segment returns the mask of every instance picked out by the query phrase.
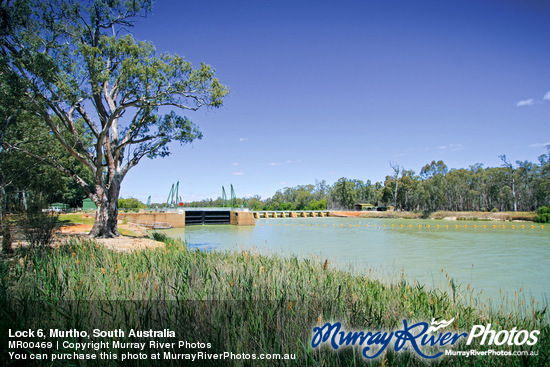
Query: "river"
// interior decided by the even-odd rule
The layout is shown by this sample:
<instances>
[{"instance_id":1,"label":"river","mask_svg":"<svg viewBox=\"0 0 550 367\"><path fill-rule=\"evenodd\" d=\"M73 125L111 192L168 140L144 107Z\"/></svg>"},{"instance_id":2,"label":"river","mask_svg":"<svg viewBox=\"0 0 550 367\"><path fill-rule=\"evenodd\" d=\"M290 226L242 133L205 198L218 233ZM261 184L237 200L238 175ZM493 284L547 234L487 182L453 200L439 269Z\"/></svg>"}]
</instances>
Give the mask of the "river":
<instances>
[{"instance_id":1,"label":"river","mask_svg":"<svg viewBox=\"0 0 550 367\"><path fill-rule=\"evenodd\" d=\"M550 225L543 229L539 224L512 222L382 219L360 218L331 218L304 218L258 219L255 226L208 225L166 230L167 235L184 239L190 247L205 250L253 250L263 253L295 254L301 257L312 257L318 259L321 265L327 258L330 264L357 273L372 273L383 280L395 281L403 277L412 282L417 281L431 288L451 290L451 280L460 287L457 292L466 300L490 300L494 304L511 303L532 302L547 303L550 286Z\"/></svg>"}]
</instances>

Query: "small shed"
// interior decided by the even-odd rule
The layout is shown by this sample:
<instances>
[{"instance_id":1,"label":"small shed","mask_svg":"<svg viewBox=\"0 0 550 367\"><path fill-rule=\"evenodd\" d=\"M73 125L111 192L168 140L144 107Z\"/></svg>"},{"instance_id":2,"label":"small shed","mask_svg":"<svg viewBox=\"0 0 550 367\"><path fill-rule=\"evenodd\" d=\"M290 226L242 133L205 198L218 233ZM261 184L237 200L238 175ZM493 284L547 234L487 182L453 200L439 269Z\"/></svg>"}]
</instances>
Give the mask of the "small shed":
<instances>
[{"instance_id":1,"label":"small shed","mask_svg":"<svg viewBox=\"0 0 550 367\"><path fill-rule=\"evenodd\" d=\"M373 210L375 209L373 204L371 204L357 203L356 205L355 203L354 209L358 211L368 211Z\"/></svg>"},{"instance_id":2,"label":"small shed","mask_svg":"<svg viewBox=\"0 0 550 367\"><path fill-rule=\"evenodd\" d=\"M83 200L83 204L82 209L84 211L89 211L96 210L97 208L96 204L89 198Z\"/></svg>"}]
</instances>

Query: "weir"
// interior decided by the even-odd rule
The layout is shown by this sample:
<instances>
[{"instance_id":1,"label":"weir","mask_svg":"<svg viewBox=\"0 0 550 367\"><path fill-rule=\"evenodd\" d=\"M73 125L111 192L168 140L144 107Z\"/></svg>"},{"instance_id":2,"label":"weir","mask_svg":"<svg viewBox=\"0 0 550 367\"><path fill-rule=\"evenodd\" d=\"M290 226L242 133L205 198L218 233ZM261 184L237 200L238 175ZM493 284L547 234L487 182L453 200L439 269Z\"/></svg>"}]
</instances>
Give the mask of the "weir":
<instances>
[{"instance_id":1,"label":"weir","mask_svg":"<svg viewBox=\"0 0 550 367\"><path fill-rule=\"evenodd\" d=\"M187 208L170 212L126 213L120 213L118 217L137 224L141 224L153 228L183 228L188 225L223 225L227 224L240 226L247 225L255 225L255 220L252 212L232 210L228 208Z\"/></svg>"},{"instance_id":2,"label":"weir","mask_svg":"<svg viewBox=\"0 0 550 367\"><path fill-rule=\"evenodd\" d=\"M327 217L332 215L332 211L326 210L300 210L302 211L294 210L290 210L286 211L253 211L254 218L258 219L263 218L286 218L309 217Z\"/></svg>"},{"instance_id":3,"label":"weir","mask_svg":"<svg viewBox=\"0 0 550 367\"><path fill-rule=\"evenodd\" d=\"M185 210L185 226L192 225L217 224L230 224L230 210Z\"/></svg>"}]
</instances>

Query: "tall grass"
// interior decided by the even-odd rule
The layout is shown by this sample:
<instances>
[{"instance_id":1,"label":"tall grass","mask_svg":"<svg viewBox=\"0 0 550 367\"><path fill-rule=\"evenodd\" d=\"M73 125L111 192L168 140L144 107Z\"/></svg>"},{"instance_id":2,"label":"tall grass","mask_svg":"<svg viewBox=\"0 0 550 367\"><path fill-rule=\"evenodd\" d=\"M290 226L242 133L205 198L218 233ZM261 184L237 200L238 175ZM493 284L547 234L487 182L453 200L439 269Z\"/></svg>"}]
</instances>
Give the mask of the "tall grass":
<instances>
[{"instance_id":1,"label":"tall grass","mask_svg":"<svg viewBox=\"0 0 550 367\"><path fill-rule=\"evenodd\" d=\"M181 242L155 233L154 238L165 241L166 247L128 253L109 250L91 240L70 240L67 244L49 252L23 255L15 260L0 262L1 329L32 327L33 323L43 328L47 324L59 329L76 328L80 330L103 329L170 329L176 331L177 340L213 343L210 352L257 353L295 353L298 361L278 361L278 365L330 366L371 365L425 365L423 361L407 352L394 353L390 351L375 361L365 361L358 349L349 348L336 352L326 348L312 349L310 345L313 327L329 321L340 321L347 329L376 331L400 328L403 319L430 322L431 318L454 319L453 329L468 332L473 325L490 323L499 330L512 329L541 330L539 341L533 348L540 355L528 358L491 356L477 357L444 357L431 364L444 366L459 365L545 365L548 361L550 339L547 313L532 304L508 312L476 307L457 300L457 287L452 291L428 290L419 283L409 283L403 279L387 284L365 275L355 275L331 268L329 262L300 259L294 256L262 255L250 251L230 252L211 252L191 251ZM251 365L246 361L225 361L232 365ZM498 347L509 350L522 350L526 348L507 346ZM0 337L4 353L6 340L4 333ZM452 349L472 349L462 343ZM202 360L198 365L214 365ZM157 363L149 359L144 365ZM476 346L480 350L490 347ZM258 360L252 365L262 365ZM274 365L272 360L264 365Z\"/></svg>"}]
</instances>

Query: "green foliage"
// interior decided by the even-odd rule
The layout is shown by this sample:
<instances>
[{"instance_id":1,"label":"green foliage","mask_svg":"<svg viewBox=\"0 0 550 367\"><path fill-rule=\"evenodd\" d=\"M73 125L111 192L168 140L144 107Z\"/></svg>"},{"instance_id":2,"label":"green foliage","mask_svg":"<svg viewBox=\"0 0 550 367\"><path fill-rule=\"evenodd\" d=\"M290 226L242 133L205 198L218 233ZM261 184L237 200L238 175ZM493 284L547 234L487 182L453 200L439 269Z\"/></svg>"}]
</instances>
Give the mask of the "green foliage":
<instances>
[{"instance_id":1,"label":"green foliage","mask_svg":"<svg viewBox=\"0 0 550 367\"><path fill-rule=\"evenodd\" d=\"M550 213L544 213L546 214L541 214L534 217L533 221L539 223L550 223Z\"/></svg>"},{"instance_id":2,"label":"green foliage","mask_svg":"<svg viewBox=\"0 0 550 367\"><path fill-rule=\"evenodd\" d=\"M164 233L154 231L151 235L153 239L157 241L164 242L168 241L168 236Z\"/></svg>"},{"instance_id":3,"label":"green foliage","mask_svg":"<svg viewBox=\"0 0 550 367\"><path fill-rule=\"evenodd\" d=\"M433 212L430 210L423 210L421 216L422 219L428 219Z\"/></svg>"},{"instance_id":4,"label":"green foliage","mask_svg":"<svg viewBox=\"0 0 550 367\"><path fill-rule=\"evenodd\" d=\"M294 203L289 202L285 202L278 205L278 210L295 210L296 206Z\"/></svg>"},{"instance_id":5,"label":"green foliage","mask_svg":"<svg viewBox=\"0 0 550 367\"><path fill-rule=\"evenodd\" d=\"M309 202L308 206L305 208L308 210L325 210L327 205L327 201L326 198L323 198L323 199L316 201L318 200L313 200Z\"/></svg>"},{"instance_id":6,"label":"green foliage","mask_svg":"<svg viewBox=\"0 0 550 367\"><path fill-rule=\"evenodd\" d=\"M145 207L145 205L137 199L133 198L123 199L125 198L120 198L118 201L118 205L120 209L140 209Z\"/></svg>"},{"instance_id":7,"label":"green foliage","mask_svg":"<svg viewBox=\"0 0 550 367\"><path fill-rule=\"evenodd\" d=\"M538 208L536 212L538 214L534 217L533 221L539 223L550 223L550 208L546 207L547 206L543 206Z\"/></svg>"},{"instance_id":8,"label":"green foliage","mask_svg":"<svg viewBox=\"0 0 550 367\"><path fill-rule=\"evenodd\" d=\"M42 210L43 204L41 205L36 202L29 204L29 209L22 220L20 221L20 225L23 230L23 234L30 245L31 249L37 248L42 250L48 248L55 238L55 235L59 228L59 215L56 213Z\"/></svg>"},{"instance_id":9,"label":"green foliage","mask_svg":"<svg viewBox=\"0 0 550 367\"><path fill-rule=\"evenodd\" d=\"M187 117L164 108L195 111L201 108L219 108L230 90L218 81L212 67L203 63L195 68L181 56L167 53L158 54L151 43L137 40L128 32L139 17L145 16L151 9L151 0L121 1L91 1L86 3L76 0L60 1L21 0L0 3L2 12L8 20L0 43L2 67L16 76L25 93L24 106L33 116L39 116L41 125L72 158L68 161L60 160L46 152L36 152L26 147L17 147L20 151L51 165L76 181L97 205L100 221L94 227L93 236L116 236L116 205L121 183L129 170L138 164L143 157L154 158L170 155L169 144L175 142L186 144L202 137L198 127ZM94 182L88 182L82 170L74 169L76 164L90 172Z\"/></svg>"},{"instance_id":10,"label":"green foliage","mask_svg":"<svg viewBox=\"0 0 550 367\"><path fill-rule=\"evenodd\" d=\"M358 189L363 185L362 181L358 180L350 180L344 177L342 177L335 183L332 189L331 194L331 200L339 207L345 209L352 209L357 201L358 195Z\"/></svg>"},{"instance_id":11,"label":"green foliage","mask_svg":"<svg viewBox=\"0 0 550 367\"><path fill-rule=\"evenodd\" d=\"M77 163L42 123L35 117L23 111L17 122L9 127L4 133L4 142L6 149L1 153L0 168L4 176L5 182L10 183L5 186L11 210L17 212L25 209L16 205L15 195L24 191L27 195L40 196L47 202L62 202L74 207L81 206L86 194L85 190L73 180L48 163L38 157L47 156L77 173L86 183L91 184L93 180L90 169ZM75 127L84 134L85 128L80 121ZM89 140L86 140L86 146L89 146Z\"/></svg>"}]
</instances>

